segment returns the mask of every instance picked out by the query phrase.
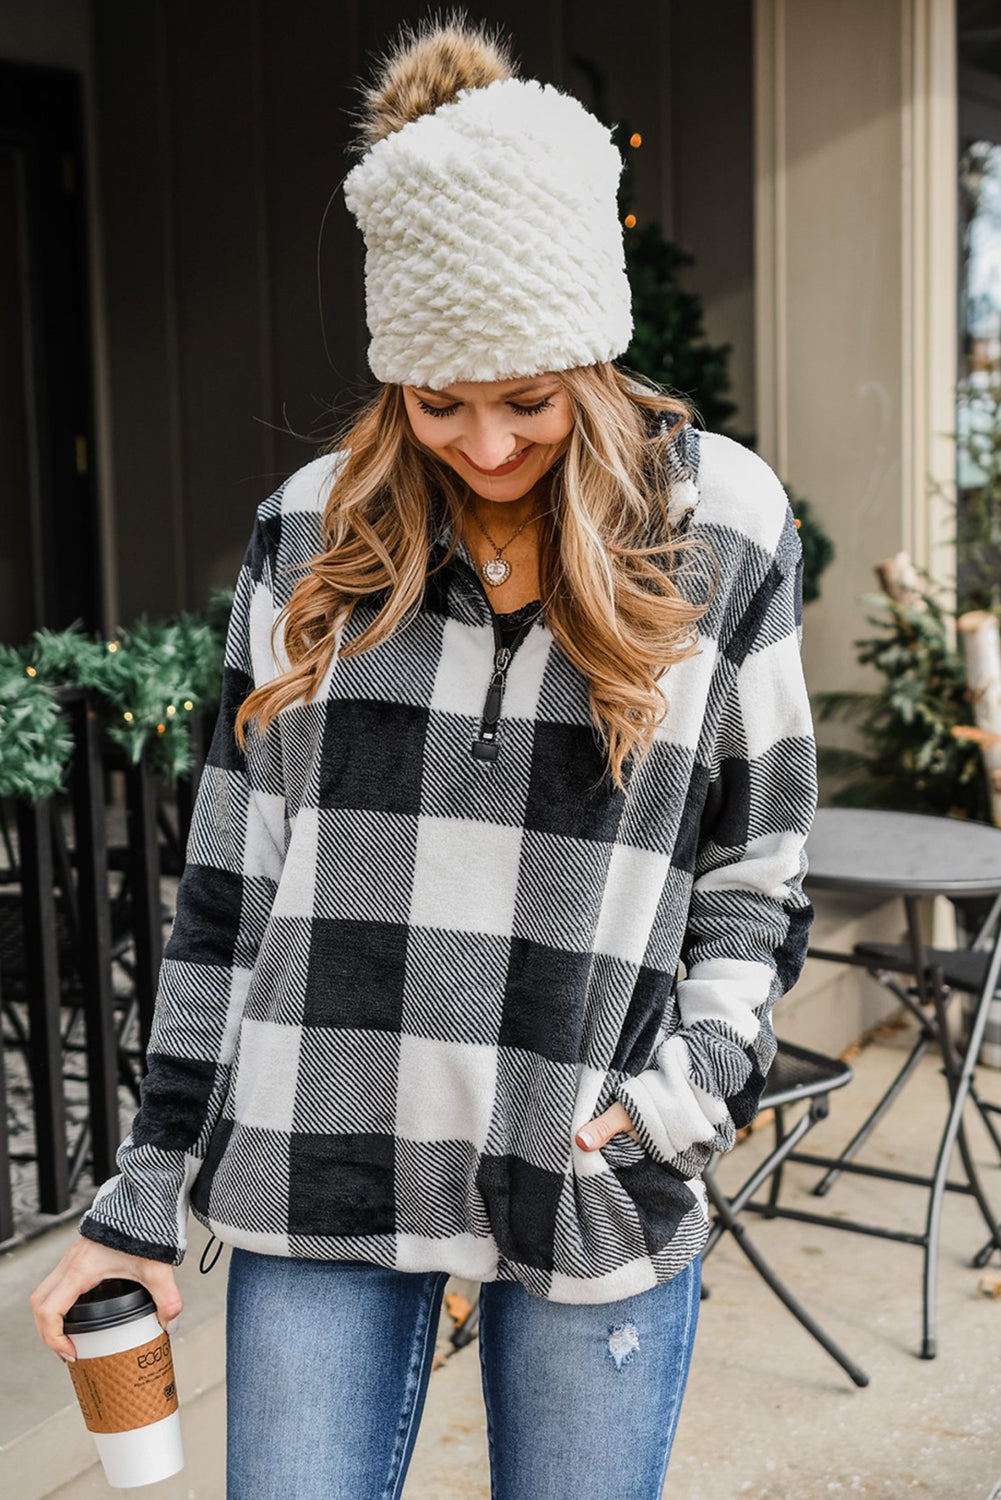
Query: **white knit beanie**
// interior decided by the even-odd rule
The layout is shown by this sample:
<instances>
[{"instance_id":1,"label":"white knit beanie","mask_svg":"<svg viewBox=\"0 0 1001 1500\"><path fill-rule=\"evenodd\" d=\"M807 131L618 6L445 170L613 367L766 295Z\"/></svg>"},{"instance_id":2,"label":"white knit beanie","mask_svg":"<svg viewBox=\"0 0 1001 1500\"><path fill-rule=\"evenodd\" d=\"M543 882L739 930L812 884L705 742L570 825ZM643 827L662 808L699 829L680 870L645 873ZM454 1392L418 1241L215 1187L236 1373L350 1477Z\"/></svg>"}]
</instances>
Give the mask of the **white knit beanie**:
<instances>
[{"instance_id":1,"label":"white knit beanie","mask_svg":"<svg viewBox=\"0 0 1001 1500\"><path fill-rule=\"evenodd\" d=\"M483 86L460 88L454 98L379 138L344 178L344 199L364 234L369 366L378 380L440 389L452 382L498 380L612 360L629 346L634 325L616 198L623 161L610 133L575 97L539 80L502 76Z\"/></svg>"}]
</instances>

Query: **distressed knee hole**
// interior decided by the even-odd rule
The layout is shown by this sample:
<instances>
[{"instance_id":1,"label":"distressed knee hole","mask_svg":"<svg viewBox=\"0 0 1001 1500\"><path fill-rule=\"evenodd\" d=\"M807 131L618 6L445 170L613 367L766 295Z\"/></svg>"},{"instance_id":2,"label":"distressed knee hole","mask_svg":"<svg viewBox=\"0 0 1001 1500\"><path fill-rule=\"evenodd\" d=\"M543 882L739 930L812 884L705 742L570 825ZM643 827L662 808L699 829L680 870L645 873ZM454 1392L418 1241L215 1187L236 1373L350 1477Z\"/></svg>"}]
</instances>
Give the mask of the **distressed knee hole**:
<instances>
[{"instance_id":1,"label":"distressed knee hole","mask_svg":"<svg viewBox=\"0 0 1001 1500\"><path fill-rule=\"evenodd\" d=\"M615 1361L617 1369L630 1361L639 1346L639 1340L637 1331L632 1321L627 1323L613 1325L608 1342L608 1349Z\"/></svg>"}]
</instances>

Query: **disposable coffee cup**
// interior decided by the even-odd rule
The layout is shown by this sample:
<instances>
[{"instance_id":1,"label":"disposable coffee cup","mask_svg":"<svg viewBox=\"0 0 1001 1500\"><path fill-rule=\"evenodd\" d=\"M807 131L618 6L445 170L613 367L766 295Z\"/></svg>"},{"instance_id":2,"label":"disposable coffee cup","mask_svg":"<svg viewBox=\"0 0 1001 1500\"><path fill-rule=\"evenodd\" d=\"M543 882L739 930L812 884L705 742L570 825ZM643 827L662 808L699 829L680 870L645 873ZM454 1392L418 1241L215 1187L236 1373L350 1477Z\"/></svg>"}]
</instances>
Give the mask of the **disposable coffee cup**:
<instances>
[{"instance_id":1,"label":"disposable coffee cup","mask_svg":"<svg viewBox=\"0 0 1001 1500\"><path fill-rule=\"evenodd\" d=\"M80 1297L64 1316L64 1332L73 1340L78 1357L68 1366L86 1426L93 1434L108 1484L117 1488L136 1487L166 1479L180 1471L184 1464L177 1393L169 1338L156 1317L154 1300L146 1288L126 1279L106 1279Z\"/></svg>"}]
</instances>

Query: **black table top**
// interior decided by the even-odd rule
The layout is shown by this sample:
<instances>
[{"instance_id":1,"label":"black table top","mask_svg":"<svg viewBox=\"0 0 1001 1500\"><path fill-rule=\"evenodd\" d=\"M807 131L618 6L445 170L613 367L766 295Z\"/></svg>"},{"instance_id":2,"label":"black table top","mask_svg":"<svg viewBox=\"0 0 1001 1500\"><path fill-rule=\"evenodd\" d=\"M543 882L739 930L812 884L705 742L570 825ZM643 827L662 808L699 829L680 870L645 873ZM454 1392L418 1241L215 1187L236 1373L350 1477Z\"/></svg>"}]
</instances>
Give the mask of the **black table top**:
<instances>
[{"instance_id":1,"label":"black table top","mask_svg":"<svg viewBox=\"0 0 1001 1500\"><path fill-rule=\"evenodd\" d=\"M807 888L880 891L887 894L977 896L993 895L1001 890L1001 828L961 819L898 811L830 807L818 809L805 847L809 867L804 883Z\"/></svg>"}]
</instances>

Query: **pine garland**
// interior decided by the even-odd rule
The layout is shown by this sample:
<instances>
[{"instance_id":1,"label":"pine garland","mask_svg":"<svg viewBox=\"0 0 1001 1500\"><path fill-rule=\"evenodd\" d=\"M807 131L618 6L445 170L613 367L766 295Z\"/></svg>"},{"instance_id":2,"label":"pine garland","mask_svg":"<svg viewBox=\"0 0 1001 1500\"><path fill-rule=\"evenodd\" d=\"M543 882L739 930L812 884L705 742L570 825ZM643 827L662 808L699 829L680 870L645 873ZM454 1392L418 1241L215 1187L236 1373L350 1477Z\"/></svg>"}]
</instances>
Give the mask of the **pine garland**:
<instances>
[{"instance_id":1,"label":"pine garland","mask_svg":"<svg viewBox=\"0 0 1001 1500\"><path fill-rule=\"evenodd\" d=\"M213 590L205 612L182 611L158 622L144 616L110 640L84 632L79 621L62 631L39 629L21 646L0 645L0 795L38 801L65 786L74 744L54 690L71 685L89 689L104 732L129 762L136 765L146 751L153 769L169 783L190 772L193 762L189 726L192 714L218 709L226 631L233 597L232 588Z\"/></svg>"},{"instance_id":2,"label":"pine garland","mask_svg":"<svg viewBox=\"0 0 1001 1500\"><path fill-rule=\"evenodd\" d=\"M26 673L13 648L0 644L0 795L35 802L55 793L63 783L72 753L73 741L62 712L48 687Z\"/></svg>"}]
</instances>

